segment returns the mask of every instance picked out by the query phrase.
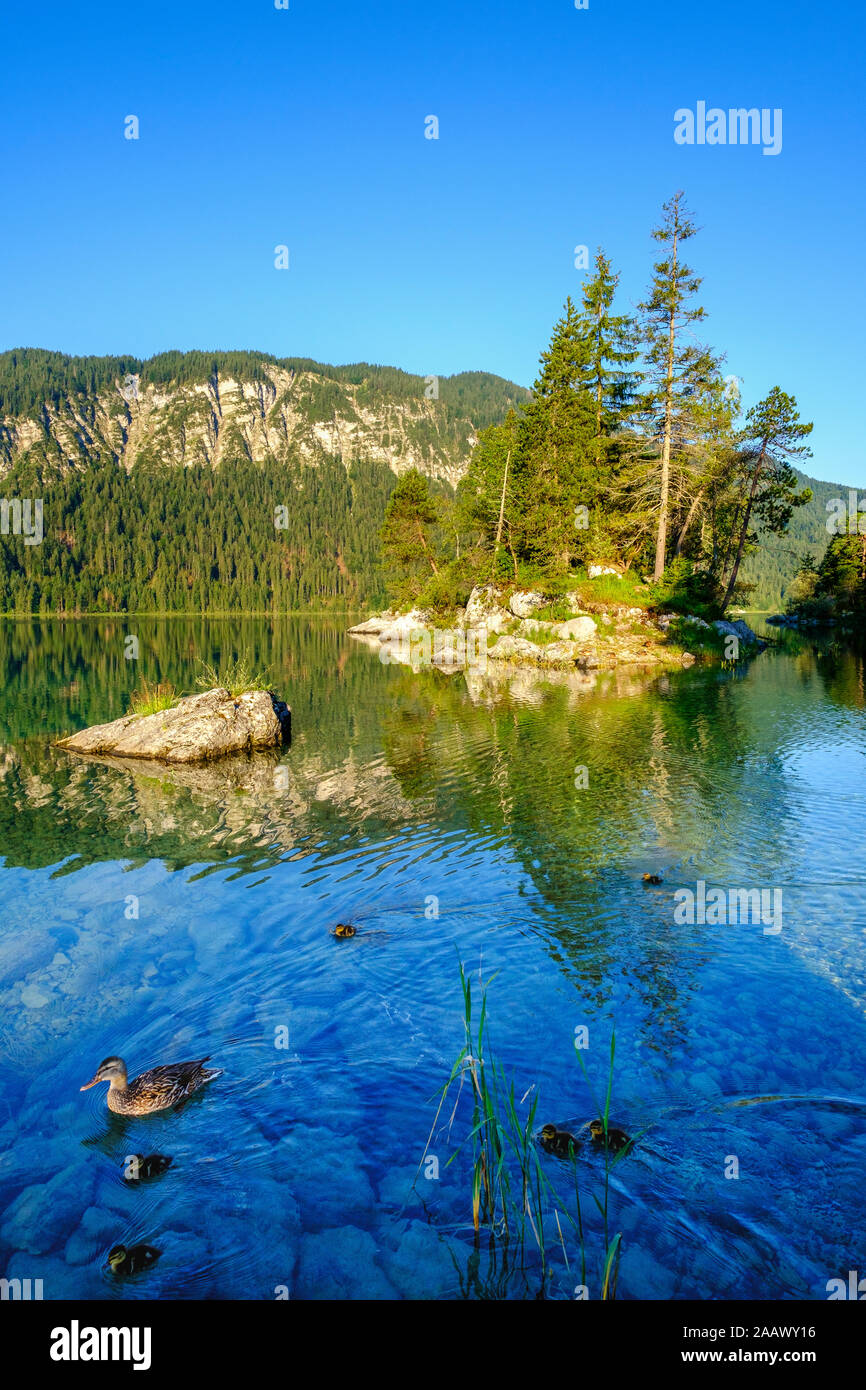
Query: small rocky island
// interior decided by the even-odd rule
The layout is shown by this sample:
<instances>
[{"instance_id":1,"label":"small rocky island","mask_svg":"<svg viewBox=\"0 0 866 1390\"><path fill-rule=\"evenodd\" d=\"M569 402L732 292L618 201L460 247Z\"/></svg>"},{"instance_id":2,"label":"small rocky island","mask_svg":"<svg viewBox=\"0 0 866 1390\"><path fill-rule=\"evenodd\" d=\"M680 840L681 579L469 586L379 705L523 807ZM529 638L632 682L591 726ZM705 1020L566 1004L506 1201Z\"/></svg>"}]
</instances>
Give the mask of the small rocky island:
<instances>
[{"instance_id":1,"label":"small rocky island","mask_svg":"<svg viewBox=\"0 0 866 1390\"><path fill-rule=\"evenodd\" d=\"M627 586L622 600L591 601L572 593L559 597L544 592L491 583L474 587L465 608L458 608L452 616L455 631L482 635L483 649L478 655L492 662L566 670L593 671L621 666L689 666L698 658L724 659L736 651L738 657L752 655L767 646L744 622L719 619L708 621L697 615L655 611L629 601ZM410 663L422 646L413 647L413 635L440 631L445 625L435 613L415 607L407 612L387 611L349 629L352 635L377 641L391 661ZM448 659L438 662L433 644L432 664L449 667ZM735 647L726 646L726 638L736 638ZM454 670L464 663L450 663Z\"/></svg>"},{"instance_id":2,"label":"small rocky island","mask_svg":"<svg viewBox=\"0 0 866 1390\"><path fill-rule=\"evenodd\" d=\"M291 713L288 705L266 690L253 690L234 696L226 688L218 687L202 693L179 699L175 705L151 714L127 715L106 724L91 727L58 741L56 746L77 753L153 759L168 763L192 763L221 758L230 754L275 747L290 741Z\"/></svg>"}]
</instances>

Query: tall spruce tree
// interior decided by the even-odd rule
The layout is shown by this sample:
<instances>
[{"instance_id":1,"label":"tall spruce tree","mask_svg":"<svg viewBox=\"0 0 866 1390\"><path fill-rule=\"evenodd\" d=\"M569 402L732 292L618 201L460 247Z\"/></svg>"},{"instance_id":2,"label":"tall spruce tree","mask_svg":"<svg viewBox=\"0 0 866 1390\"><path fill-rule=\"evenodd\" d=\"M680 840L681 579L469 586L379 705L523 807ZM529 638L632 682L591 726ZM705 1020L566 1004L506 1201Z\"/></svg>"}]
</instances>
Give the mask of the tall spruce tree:
<instances>
[{"instance_id":1,"label":"tall spruce tree","mask_svg":"<svg viewBox=\"0 0 866 1390\"><path fill-rule=\"evenodd\" d=\"M620 276L613 271L610 261L599 247L595 257L595 273L583 287L584 330L589 344L589 370L588 383L594 399L595 463L600 469L605 438L613 435L628 419L634 408L634 400L641 373L630 368L638 358L639 333L636 319L627 315L616 315L611 312Z\"/></svg>"},{"instance_id":2,"label":"tall spruce tree","mask_svg":"<svg viewBox=\"0 0 866 1390\"><path fill-rule=\"evenodd\" d=\"M647 300L639 306L643 314L650 390L647 404L656 416L660 443L660 476L653 578L659 580L665 568L669 519L671 456L678 432L678 417L689 404L695 391L710 369L707 351L687 339L689 326L704 319L704 309L691 303L702 282L682 259L682 244L696 234L697 230L685 206L683 193L679 191L663 205L663 221L652 233L653 238L664 246L666 254L656 262Z\"/></svg>"},{"instance_id":3,"label":"tall spruce tree","mask_svg":"<svg viewBox=\"0 0 866 1390\"><path fill-rule=\"evenodd\" d=\"M574 512L580 504L591 510L598 500L593 447L595 420L592 397L586 385L591 369L590 349L581 317L569 296L554 330L549 348L542 354L533 399L525 409L513 471L515 499L522 512L522 548L526 558L553 571L562 571L580 554L580 531L575 529Z\"/></svg>"}]
</instances>

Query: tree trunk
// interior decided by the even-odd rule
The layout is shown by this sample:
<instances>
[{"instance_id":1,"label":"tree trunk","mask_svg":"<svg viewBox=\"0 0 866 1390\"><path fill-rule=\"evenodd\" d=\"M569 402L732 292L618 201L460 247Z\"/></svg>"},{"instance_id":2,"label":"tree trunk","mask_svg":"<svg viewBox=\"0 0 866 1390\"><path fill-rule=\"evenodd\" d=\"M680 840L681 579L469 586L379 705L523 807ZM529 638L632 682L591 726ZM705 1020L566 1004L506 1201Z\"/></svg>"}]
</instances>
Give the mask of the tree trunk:
<instances>
[{"instance_id":1,"label":"tree trunk","mask_svg":"<svg viewBox=\"0 0 866 1390\"><path fill-rule=\"evenodd\" d=\"M672 301L669 316L669 333L665 393L665 417L663 443L660 505L653 579L657 582L661 579L665 566L668 519L668 506L672 421L672 391L675 333L675 305ZM672 251L672 282L676 284L677 266L677 245L678 235L675 230Z\"/></svg>"},{"instance_id":2,"label":"tree trunk","mask_svg":"<svg viewBox=\"0 0 866 1390\"><path fill-rule=\"evenodd\" d=\"M513 564L515 582L518 578L518 562L514 551L512 534L510 523L508 526L508 543L507 547L511 556Z\"/></svg>"},{"instance_id":3,"label":"tree trunk","mask_svg":"<svg viewBox=\"0 0 866 1390\"><path fill-rule=\"evenodd\" d=\"M676 556L681 556L684 540L696 512L698 506L703 495L703 489L701 489L693 499L677 540L675 550Z\"/></svg>"},{"instance_id":4,"label":"tree trunk","mask_svg":"<svg viewBox=\"0 0 866 1390\"><path fill-rule=\"evenodd\" d=\"M600 467L601 449L601 431L603 391L601 327L602 309L600 304L598 315L596 354L596 368L597 372L596 391L596 444L595 455L596 469Z\"/></svg>"},{"instance_id":5,"label":"tree trunk","mask_svg":"<svg viewBox=\"0 0 866 1390\"><path fill-rule=\"evenodd\" d=\"M496 559L501 542L505 505L506 489L511 450L507 454L503 478L500 507L495 542L493 561L493 567L495 572Z\"/></svg>"},{"instance_id":6,"label":"tree trunk","mask_svg":"<svg viewBox=\"0 0 866 1390\"><path fill-rule=\"evenodd\" d=\"M757 462L746 508L733 567L722 604L723 612L727 608L733 593L744 550L752 508L763 466L766 449L766 441L764 441Z\"/></svg>"},{"instance_id":7,"label":"tree trunk","mask_svg":"<svg viewBox=\"0 0 866 1390\"><path fill-rule=\"evenodd\" d=\"M434 575L438 575L438 570L432 555L427 544L420 521L416 521L416 529L424 551L431 566Z\"/></svg>"}]
</instances>

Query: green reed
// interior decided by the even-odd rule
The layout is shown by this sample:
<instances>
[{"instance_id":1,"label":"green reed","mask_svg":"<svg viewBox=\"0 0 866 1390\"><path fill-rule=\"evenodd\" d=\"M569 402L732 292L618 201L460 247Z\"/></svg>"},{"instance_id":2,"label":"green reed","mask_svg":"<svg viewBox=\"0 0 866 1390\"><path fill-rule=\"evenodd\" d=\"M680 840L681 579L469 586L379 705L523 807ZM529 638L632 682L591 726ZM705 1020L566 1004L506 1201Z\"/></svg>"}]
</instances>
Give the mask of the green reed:
<instances>
[{"instance_id":1,"label":"green reed","mask_svg":"<svg viewBox=\"0 0 866 1390\"><path fill-rule=\"evenodd\" d=\"M566 1266L570 1270L568 1237L577 1242L582 1284L586 1285L587 1247L578 1176L577 1154L570 1150L574 1188L573 1214L550 1181L542 1165L535 1136L539 1096L533 1095L524 1113L513 1083L491 1049L488 1025L487 989L495 976L480 986L480 1005L473 995L473 984L460 961L459 965L464 1011L464 1044L439 1095L439 1102L419 1168L419 1172L449 1096L456 1087L448 1128L453 1126L464 1087L469 1085L472 1107L471 1128L445 1167L449 1166L467 1146L471 1146L470 1193L475 1255L470 1264L468 1285L481 1297L505 1297L516 1275L529 1284L532 1278L527 1260L535 1267L540 1263L541 1295L552 1271L546 1219L552 1214ZM615 1298L621 1248L621 1233L610 1237L608 1206L609 1172L617 1158L605 1147L604 1201L593 1197L604 1222L604 1251L601 1299ZM606 1099L603 1113L606 1136L613 1076L616 1041L612 1038ZM483 1234L487 1238L490 1266L485 1282L480 1279L480 1243Z\"/></svg>"}]
</instances>

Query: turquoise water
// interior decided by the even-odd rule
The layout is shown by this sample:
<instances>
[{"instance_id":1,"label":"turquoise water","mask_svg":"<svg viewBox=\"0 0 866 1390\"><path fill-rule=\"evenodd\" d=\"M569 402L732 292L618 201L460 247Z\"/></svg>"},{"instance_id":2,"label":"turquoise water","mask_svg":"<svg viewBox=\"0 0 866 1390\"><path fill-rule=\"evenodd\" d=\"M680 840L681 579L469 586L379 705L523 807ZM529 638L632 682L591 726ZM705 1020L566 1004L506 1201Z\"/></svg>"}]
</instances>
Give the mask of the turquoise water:
<instances>
[{"instance_id":1,"label":"turquoise water","mask_svg":"<svg viewBox=\"0 0 866 1390\"><path fill-rule=\"evenodd\" d=\"M493 684L390 666L327 620L208 622L127 620L2 626L0 1038L0 1269L7 1277L42 1278L45 1298L451 1298L490 1296L571 1298L582 1276L572 1228L548 1216L546 1277L530 1251L525 1270L496 1281L503 1254L472 1238L468 1087L435 1121L438 1094L463 1044L458 956L475 979L487 980L491 1041L524 1109L538 1096L538 1119L576 1128L596 1115L616 1031L611 1120L640 1140L610 1171L609 1233L622 1233L619 1298L826 1298L827 1280L866 1268L862 1183L866 1146L866 777L866 678L862 656L838 650L769 651L736 673L696 668L682 674ZM121 714L140 674L192 689L197 658L215 662L243 649L264 665L293 709L293 745L280 753L190 770L93 763L51 748L57 734ZM117 1052L131 1071L210 1053L225 1074L179 1112L129 1120L109 1115L103 1087L79 1093L105 1055ZM768 935L760 924L678 923L674 893L697 885L782 890L782 931ZM584 1150L577 1160L590 1298L601 1292L604 1161ZM120 1280L104 1268L110 1246L152 1243L163 1254L148 1273ZM123 1182L125 1156L158 1151L174 1158L169 1172L146 1183ZM541 1156L563 1212L574 1207L570 1165ZM587 1026L586 1083L573 1044L579 1026ZM140 661L124 661L123 636L140 636ZM352 941L332 937L339 920L358 926ZM575 787L575 766L587 767L588 787ZM663 876L662 887L643 886L646 870Z\"/></svg>"}]
</instances>

